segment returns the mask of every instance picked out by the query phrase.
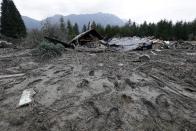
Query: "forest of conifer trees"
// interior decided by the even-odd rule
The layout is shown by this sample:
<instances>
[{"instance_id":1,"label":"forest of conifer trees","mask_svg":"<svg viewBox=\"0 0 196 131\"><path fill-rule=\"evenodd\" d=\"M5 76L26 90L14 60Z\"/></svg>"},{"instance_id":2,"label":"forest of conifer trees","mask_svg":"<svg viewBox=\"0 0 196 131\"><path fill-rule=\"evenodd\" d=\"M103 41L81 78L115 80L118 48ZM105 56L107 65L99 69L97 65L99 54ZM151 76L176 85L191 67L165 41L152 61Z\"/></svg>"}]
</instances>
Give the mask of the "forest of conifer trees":
<instances>
[{"instance_id":1,"label":"forest of conifer trees","mask_svg":"<svg viewBox=\"0 0 196 131\"><path fill-rule=\"evenodd\" d=\"M108 25L105 27L93 21L91 25L91 28L95 28L98 32L107 38L116 37L130 37L135 36L144 37L153 36L160 39L167 40L196 40L196 18L194 21L190 22L179 21L175 23L171 22L173 21L161 20L156 23L147 23L145 20L145 22L141 24L137 24L136 22L128 22L123 26L114 26ZM78 26L76 22L73 26L68 20L67 24L68 22L67 30L68 28L68 35L72 35L71 36L78 34L78 27L76 28L74 27ZM84 25L81 31L82 32L83 32L89 29L89 23L88 25Z\"/></svg>"},{"instance_id":2,"label":"forest of conifer trees","mask_svg":"<svg viewBox=\"0 0 196 131\"><path fill-rule=\"evenodd\" d=\"M108 25L105 27L102 26L98 24L96 25L96 29L102 34L109 38L117 36L118 37L124 37L139 36L141 37L154 36L157 38L165 40L196 40L196 20L195 20L191 22L185 22L181 21L174 23L172 21L162 20L157 23L150 23L144 22L144 23L139 25L134 22L130 22L121 27L117 26L112 26Z\"/></svg>"}]
</instances>

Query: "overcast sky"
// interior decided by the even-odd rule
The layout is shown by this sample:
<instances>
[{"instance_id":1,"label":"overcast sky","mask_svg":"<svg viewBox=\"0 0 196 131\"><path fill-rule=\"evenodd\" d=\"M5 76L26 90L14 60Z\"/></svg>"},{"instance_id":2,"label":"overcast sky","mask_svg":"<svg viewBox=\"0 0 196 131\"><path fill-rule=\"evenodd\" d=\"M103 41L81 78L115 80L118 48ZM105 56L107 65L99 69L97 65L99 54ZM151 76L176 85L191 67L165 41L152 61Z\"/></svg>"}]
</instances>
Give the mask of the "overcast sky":
<instances>
[{"instance_id":1,"label":"overcast sky","mask_svg":"<svg viewBox=\"0 0 196 131\"><path fill-rule=\"evenodd\" d=\"M161 19L166 19L175 21L180 20L184 20L188 21L192 20L196 18L196 0L14 0L15 3L18 9L21 13L23 15L40 20L47 17L47 16L51 16L56 14L60 14L64 15L73 14L95 13L99 12L108 13L114 14L123 19L130 19L139 23L143 22L145 20L149 22L156 22Z\"/></svg>"}]
</instances>

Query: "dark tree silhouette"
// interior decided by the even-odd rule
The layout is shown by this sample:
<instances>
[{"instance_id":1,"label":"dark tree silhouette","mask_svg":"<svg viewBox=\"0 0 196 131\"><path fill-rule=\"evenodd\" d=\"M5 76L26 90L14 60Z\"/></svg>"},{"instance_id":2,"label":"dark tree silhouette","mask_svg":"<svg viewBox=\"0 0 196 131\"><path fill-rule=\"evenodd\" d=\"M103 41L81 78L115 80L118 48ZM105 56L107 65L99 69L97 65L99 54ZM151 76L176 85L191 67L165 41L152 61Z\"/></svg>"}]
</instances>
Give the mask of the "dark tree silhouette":
<instances>
[{"instance_id":1,"label":"dark tree silhouette","mask_svg":"<svg viewBox=\"0 0 196 131\"><path fill-rule=\"evenodd\" d=\"M88 31L87 30L87 29L86 25L83 25L82 32Z\"/></svg>"},{"instance_id":2,"label":"dark tree silhouette","mask_svg":"<svg viewBox=\"0 0 196 131\"><path fill-rule=\"evenodd\" d=\"M21 16L14 3L12 0L4 0L2 1L1 12L1 34L2 34L9 37L18 38L25 37L26 35L26 28Z\"/></svg>"},{"instance_id":3,"label":"dark tree silhouette","mask_svg":"<svg viewBox=\"0 0 196 131\"><path fill-rule=\"evenodd\" d=\"M79 28L77 23L75 23L73 28L75 35L78 35L79 33Z\"/></svg>"}]
</instances>

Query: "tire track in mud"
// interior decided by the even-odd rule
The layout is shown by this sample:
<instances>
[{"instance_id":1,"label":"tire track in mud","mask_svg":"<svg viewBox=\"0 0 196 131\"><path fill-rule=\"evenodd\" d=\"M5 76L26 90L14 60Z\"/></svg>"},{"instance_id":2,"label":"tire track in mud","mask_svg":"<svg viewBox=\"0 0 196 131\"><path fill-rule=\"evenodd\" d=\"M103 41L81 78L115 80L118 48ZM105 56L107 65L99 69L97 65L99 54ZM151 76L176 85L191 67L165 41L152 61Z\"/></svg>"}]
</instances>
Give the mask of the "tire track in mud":
<instances>
[{"instance_id":1,"label":"tire track in mud","mask_svg":"<svg viewBox=\"0 0 196 131\"><path fill-rule=\"evenodd\" d=\"M175 75L180 77L178 78L172 74L177 71L182 72L182 77L188 74L189 70L183 72L180 69L172 70L173 66L183 62L182 58L178 60L177 55L171 55L166 52L157 53L157 57L151 57L152 61L145 63L136 63L132 62L135 58L135 53L125 53L121 55L113 53L89 55L88 53L77 53L77 59L75 54L68 54L71 52L66 52L65 56L51 62L39 66L38 68L29 70L24 80L15 79L10 86L8 81L2 83L10 87L1 91L8 96L16 96L20 97L22 90L28 88L35 88L37 93L34 98L36 100L29 106L14 110L13 110L10 104L17 103L17 100L9 101L3 108L1 103L1 112L6 113L4 112L16 114L7 119L4 114L0 119L3 122L8 119L10 127L6 129L13 129L17 126L18 129L35 130L65 130L69 131L78 130L87 130L91 131L112 130L125 131L134 130L138 131L143 130L170 130L174 131L185 130L195 130L196 116L196 103L194 97L189 95L194 93L194 88L191 88L183 82L178 82L181 75ZM45 97L49 95L52 101L49 106L41 101ZM50 95L51 92L58 95L58 97ZM194 78L194 69L190 79ZM124 65L119 67L118 63L123 63ZM13 122L15 120L19 120L18 124ZM103 63L104 66L100 67L99 63ZM159 61L159 59L167 59L164 61ZM88 73L93 70L95 73ZM188 65L192 69L192 65ZM3 98L2 102L6 102ZM106 55L108 57L103 59ZM187 91L183 92L186 88ZM171 62L169 59L171 56Z\"/></svg>"}]
</instances>

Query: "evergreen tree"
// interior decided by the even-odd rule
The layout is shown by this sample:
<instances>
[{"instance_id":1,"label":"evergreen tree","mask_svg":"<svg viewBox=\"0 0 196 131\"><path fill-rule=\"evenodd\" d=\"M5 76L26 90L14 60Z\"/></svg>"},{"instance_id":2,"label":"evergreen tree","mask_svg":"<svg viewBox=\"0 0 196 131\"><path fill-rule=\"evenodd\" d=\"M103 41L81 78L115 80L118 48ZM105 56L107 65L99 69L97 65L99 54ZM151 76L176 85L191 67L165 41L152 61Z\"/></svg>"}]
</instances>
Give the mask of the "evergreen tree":
<instances>
[{"instance_id":1,"label":"evergreen tree","mask_svg":"<svg viewBox=\"0 0 196 131\"><path fill-rule=\"evenodd\" d=\"M144 23L140 25L139 32L141 33L139 35L143 37L148 35L148 26L146 21L144 21Z\"/></svg>"},{"instance_id":2,"label":"evergreen tree","mask_svg":"<svg viewBox=\"0 0 196 131\"><path fill-rule=\"evenodd\" d=\"M130 36L136 36L137 34L137 27L135 22L133 22L130 27Z\"/></svg>"},{"instance_id":3,"label":"evergreen tree","mask_svg":"<svg viewBox=\"0 0 196 131\"><path fill-rule=\"evenodd\" d=\"M41 23L42 27L41 28L42 33L46 36L50 37L54 37L53 30L51 30L52 26L49 20L47 19Z\"/></svg>"},{"instance_id":4,"label":"evergreen tree","mask_svg":"<svg viewBox=\"0 0 196 131\"><path fill-rule=\"evenodd\" d=\"M191 22L185 22L181 21L174 24L170 21L165 20L161 20L157 23L150 23L144 22L143 24L139 25L138 25L130 20L128 20L130 21L123 26L114 26L108 25L105 27L99 24L97 24L94 22L91 24L89 21L88 27L96 28L97 31L104 36L106 36L106 38L117 37L125 37L138 36L142 37L149 36L154 36L157 38L165 40L181 40L179 39L186 40L196 40L196 20L195 20ZM72 27L72 26L69 20L68 25L68 29L69 39L73 38L77 33L78 32L77 29L78 28L76 24ZM87 30L87 26L85 24L82 29L83 32Z\"/></svg>"},{"instance_id":5,"label":"evergreen tree","mask_svg":"<svg viewBox=\"0 0 196 131\"><path fill-rule=\"evenodd\" d=\"M91 25L91 29L96 29L96 24L94 20Z\"/></svg>"},{"instance_id":6,"label":"evergreen tree","mask_svg":"<svg viewBox=\"0 0 196 131\"><path fill-rule=\"evenodd\" d=\"M26 28L23 21L21 16L14 3L12 0L4 0L2 1L1 10L1 34L2 34L9 37L18 38L25 37L26 35Z\"/></svg>"},{"instance_id":7,"label":"evergreen tree","mask_svg":"<svg viewBox=\"0 0 196 131\"><path fill-rule=\"evenodd\" d=\"M91 22L89 21L87 29L88 30L92 29L91 28Z\"/></svg>"},{"instance_id":8,"label":"evergreen tree","mask_svg":"<svg viewBox=\"0 0 196 131\"><path fill-rule=\"evenodd\" d=\"M182 39L180 40L184 39L185 35L184 37L185 33L184 35L183 22L181 21L179 22L177 22L174 27L174 31L173 29L174 35L176 40L179 40Z\"/></svg>"},{"instance_id":9,"label":"evergreen tree","mask_svg":"<svg viewBox=\"0 0 196 131\"><path fill-rule=\"evenodd\" d=\"M196 37L196 18L192 23L192 31Z\"/></svg>"},{"instance_id":10,"label":"evergreen tree","mask_svg":"<svg viewBox=\"0 0 196 131\"><path fill-rule=\"evenodd\" d=\"M60 23L59 27L59 31L58 35L59 39L66 41L67 39L67 32L66 25L64 21L64 19L62 16L59 21Z\"/></svg>"},{"instance_id":11,"label":"evergreen tree","mask_svg":"<svg viewBox=\"0 0 196 131\"><path fill-rule=\"evenodd\" d=\"M121 27L120 30L120 34L117 34L120 36L127 37L131 36L131 29L129 23L126 23L125 26ZM112 28L114 28L113 26ZM114 34L114 31L113 32ZM115 34L116 34L116 33L115 32Z\"/></svg>"},{"instance_id":12,"label":"evergreen tree","mask_svg":"<svg viewBox=\"0 0 196 131\"><path fill-rule=\"evenodd\" d=\"M191 31L190 34L192 33L193 35L193 39L196 40L196 19L195 19L190 26L190 28L192 28L190 29ZM191 29L192 29L192 30Z\"/></svg>"},{"instance_id":13,"label":"evergreen tree","mask_svg":"<svg viewBox=\"0 0 196 131\"><path fill-rule=\"evenodd\" d=\"M156 25L153 23L149 23L148 28L147 35L150 36L155 36L156 29Z\"/></svg>"},{"instance_id":14,"label":"evergreen tree","mask_svg":"<svg viewBox=\"0 0 196 131\"><path fill-rule=\"evenodd\" d=\"M61 32L65 33L66 31L66 29L64 19L62 16L60 19L60 28Z\"/></svg>"},{"instance_id":15,"label":"evergreen tree","mask_svg":"<svg viewBox=\"0 0 196 131\"><path fill-rule=\"evenodd\" d=\"M69 19L67 22L67 26L68 36L68 40L72 40L70 39L74 38L75 35L73 27Z\"/></svg>"},{"instance_id":16,"label":"evergreen tree","mask_svg":"<svg viewBox=\"0 0 196 131\"><path fill-rule=\"evenodd\" d=\"M96 30L101 34L102 34L106 33L104 32L104 28L101 24L97 24L96 26Z\"/></svg>"},{"instance_id":17,"label":"evergreen tree","mask_svg":"<svg viewBox=\"0 0 196 131\"><path fill-rule=\"evenodd\" d=\"M88 31L87 30L87 29L86 25L83 25L82 32Z\"/></svg>"},{"instance_id":18,"label":"evergreen tree","mask_svg":"<svg viewBox=\"0 0 196 131\"><path fill-rule=\"evenodd\" d=\"M73 28L75 35L78 35L79 33L79 28L77 23L75 23Z\"/></svg>"},{"instance_id":19,"label":"evergreen tree","mask_svg":"<svg viewBox=\"0 0 196 131\"><path fill-rule=\"evenodd\" d=\"M161 21L157 23L157 30L156 34L158 35L155 35L159 38L166 40L170 40L172 35L172 22L171 21L161 20Z\"/></svg>"},{"instance_id":20,"label":"evergreen tree","mask_svg":"<svg viewBox=\"0 0 196 131\"><path fill-rule=\"evenodd\" d=\"M109 25L107 25L105 29L105 33L106 37L112 37L111 34L111 28L113 28Z\"/></svg>"}]
</instances>

